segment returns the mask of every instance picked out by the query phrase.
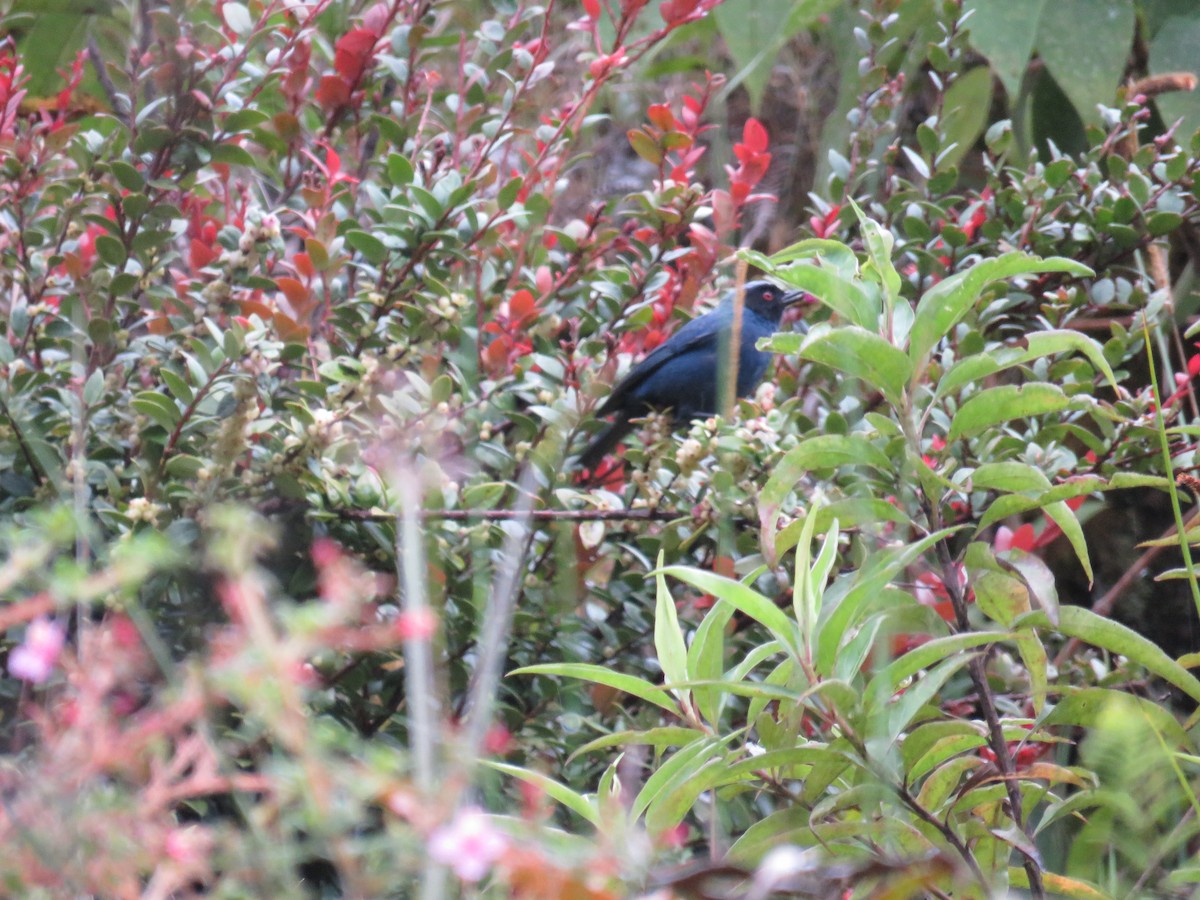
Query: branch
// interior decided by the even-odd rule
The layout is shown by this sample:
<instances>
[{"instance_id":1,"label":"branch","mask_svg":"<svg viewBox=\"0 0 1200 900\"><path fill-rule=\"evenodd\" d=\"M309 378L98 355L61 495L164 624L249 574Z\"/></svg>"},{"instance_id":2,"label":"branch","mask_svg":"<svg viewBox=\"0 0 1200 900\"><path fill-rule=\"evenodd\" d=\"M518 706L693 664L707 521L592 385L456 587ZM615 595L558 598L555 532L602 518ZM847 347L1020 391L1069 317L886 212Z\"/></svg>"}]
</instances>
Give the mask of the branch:
<instances>
[{"instance_id":1,"label":"branch","mask_svg":"<svg viewBox=\"0 0 1200 900\"><path fill-rule=\"evenodd\" d=\"M422 509L419 514L422 520L469 521L473 520L504 521L519 520L527 517L535 521L562 521L575 522L598 521L671 521L691 515L676 509L644 508L608 510L596 509L572 510L553 509L533 510L526 512L516 509ZM395 518L394 514L347 509L336 509L336 513L344 518L367 521L392 522Z\"/></svg>"}]
</instances>

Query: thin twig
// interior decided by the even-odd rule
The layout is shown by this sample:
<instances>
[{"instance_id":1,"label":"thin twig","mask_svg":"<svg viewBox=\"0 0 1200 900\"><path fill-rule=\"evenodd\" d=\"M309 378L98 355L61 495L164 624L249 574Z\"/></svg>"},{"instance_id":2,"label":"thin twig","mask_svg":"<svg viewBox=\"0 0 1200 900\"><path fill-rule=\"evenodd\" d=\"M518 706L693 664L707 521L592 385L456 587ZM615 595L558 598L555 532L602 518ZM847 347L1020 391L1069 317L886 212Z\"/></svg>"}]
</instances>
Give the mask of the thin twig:
<instances>
[{"instance_id":1,"label":"thin twig","mask_svg":"<svg viewBox=\"0 0 1200 900\"><path fill-rule=\"evenodd\" d=\"M677 510L647 507L632 509L592 509L576 510L546 509L536 510L506 509L421 509L417 514L421 520L471 521L475 520L498 521L513 521L528 518L534 521L559 521L576 522L599 521L670 521L687 517L690 513ZM391 522L395 520L395 514L348 509L339 509L335 511L341 517L363 521Z\"/></svg>"}]
</instances>

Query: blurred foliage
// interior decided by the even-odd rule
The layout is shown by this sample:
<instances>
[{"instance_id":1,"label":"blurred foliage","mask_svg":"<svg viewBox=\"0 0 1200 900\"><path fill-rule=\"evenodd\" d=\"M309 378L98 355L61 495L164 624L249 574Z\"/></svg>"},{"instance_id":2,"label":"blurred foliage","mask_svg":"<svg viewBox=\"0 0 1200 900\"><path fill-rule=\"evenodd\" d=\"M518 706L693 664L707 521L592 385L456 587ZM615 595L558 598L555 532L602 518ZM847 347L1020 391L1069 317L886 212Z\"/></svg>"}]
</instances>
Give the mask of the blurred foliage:
<instances>
[{"instance_id":1,"label":"blurred foliage","mask_svg":"<svg viewBox=\"0 0 1200 900\"><path fill-rule=\"evenodd\" d=\"M1110 495L1161 496L1180 532L1186 515L1172 475L1195 468L1197 355L1190 350L1200 143L1185 84L1198 12L1182 2L766 2L697 0L555 3L130 2L39 4L0 4L0 281L0 574L5 742L0 877L8 893L174 896L627 896L660 888L677 896L989 896L1010 887L1042 896L1186 895L1194 877L1196 660L1113 620L1106 592L1136 567L1090 540L1089 523ZM657 417L603 470L584 477L571 462L609 385L695 311L735 284L740 263L812 294L807 331L776 334L774 376L733 415L673 428ZM807 218L764 236L755 192L779 188L789 122L721 121L720 110L744 89L753 109L767 109L781 61L807 51L836 69ZM1183 602L1175 622L1193 621L1199 601L1187 546L1177 541Z\"/></svg>"}]
</instances>

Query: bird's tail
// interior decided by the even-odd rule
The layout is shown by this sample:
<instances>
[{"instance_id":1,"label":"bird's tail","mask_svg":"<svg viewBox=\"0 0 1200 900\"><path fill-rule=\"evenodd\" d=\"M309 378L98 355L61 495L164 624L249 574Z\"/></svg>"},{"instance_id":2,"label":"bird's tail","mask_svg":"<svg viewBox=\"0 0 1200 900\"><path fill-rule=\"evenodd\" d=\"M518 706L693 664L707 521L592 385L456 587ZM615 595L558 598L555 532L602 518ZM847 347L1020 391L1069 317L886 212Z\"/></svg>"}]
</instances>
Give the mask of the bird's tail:
<instances>
[{"instance_id":1,"label":"bird's tail","mask_svg":"<svg viewBox=\"0 0 1200 900\"><path fill-rule=\"evenodd\" d=\"M624 412L619 412L613 422L606 427L595 436L577 458L579 466L594 472L599 464L634 427L628 414Z\"/></svg>"}]
</instances>

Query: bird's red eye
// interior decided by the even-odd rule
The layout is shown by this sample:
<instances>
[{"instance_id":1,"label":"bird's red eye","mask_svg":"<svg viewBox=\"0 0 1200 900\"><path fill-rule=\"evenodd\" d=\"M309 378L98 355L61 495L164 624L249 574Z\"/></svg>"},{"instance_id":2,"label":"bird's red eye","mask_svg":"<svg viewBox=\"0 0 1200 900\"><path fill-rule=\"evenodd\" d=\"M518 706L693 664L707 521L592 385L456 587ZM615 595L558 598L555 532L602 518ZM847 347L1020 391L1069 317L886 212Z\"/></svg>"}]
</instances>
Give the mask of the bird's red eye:
<instances>
[{"instance_id":1,"label":"bird's red eye","mask_svg":"<svg viewBox=\"0 0 1200 900\"><path fill-rule=\"evenodd\" d=\"M763 293L764 299L770 302L775 300L776 298L775 292L768 290Z\"/></svg>"}]
</instances>

